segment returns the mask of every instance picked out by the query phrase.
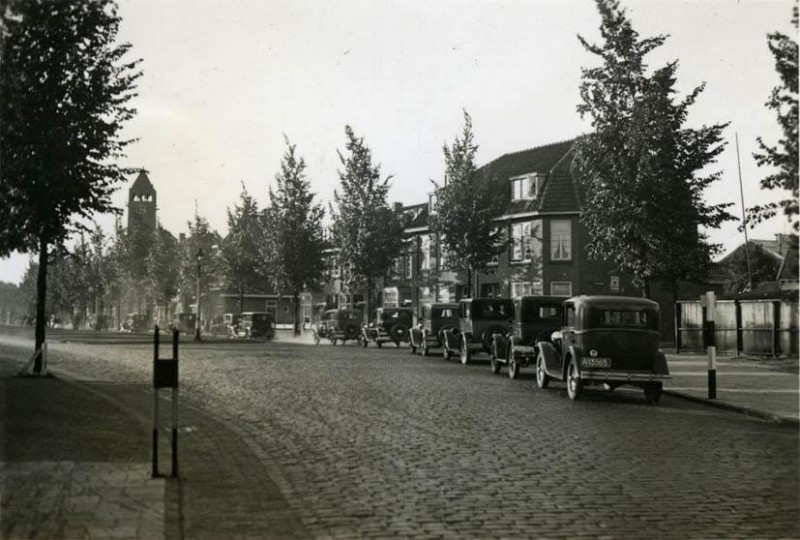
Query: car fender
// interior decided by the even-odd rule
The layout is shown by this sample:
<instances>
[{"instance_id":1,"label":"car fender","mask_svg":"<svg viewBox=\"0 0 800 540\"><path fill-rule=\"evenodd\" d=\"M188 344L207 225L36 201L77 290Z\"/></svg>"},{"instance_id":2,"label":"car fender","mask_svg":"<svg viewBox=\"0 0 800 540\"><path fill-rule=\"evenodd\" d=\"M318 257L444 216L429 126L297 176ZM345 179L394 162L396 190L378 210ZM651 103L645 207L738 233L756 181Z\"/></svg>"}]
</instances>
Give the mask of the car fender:
<instances>
[{"instance_id":1,"label":"car fender","mask_svg":"<svg viewBox=\"0 0 800 540\"><path fill-rule=\"evenodd\" d=\"M669 370L665 354L659 350L656 357L654 364L654 373L664 375L669 375Z\"/></svg>"},{"instance_id":2,"label":"car fender","mask_svg":"<svg viewBox=\"0 0 800 540\"><path fill-rule=\"evenodd\" d=\"M496 352L497 358L504 360L508 358L506 354L508 341L507 336L501 334L495 333L492 337L493 344Z\"/></svg>"},{"instance_id":3,"label":"car fender","mask_svg":"<svg viewBox=\"0 0 800 540\"><path fill-rule=\"evenodd\" d=\"M552 343L546 342L542 342L538 344L538 348L544 359L545 372L552 377L561 378L562 374L560 370L559 352Z\"/></svg>"},{"instance_id":4,"label":"car fender","mask_svg":"<svg viewBox=\"0 0 800 540\"><path fill-rule=\"evenodd\" d=\"M445 329L443 335L444 333L444 346L450 351L457 351L460 346L460 333L457 332L457 329Z\"/></svg>"},{"instance_id":5,"label":"car fender","mask_svg":"<svg viewBox=\"0 0 800 540\"><path fill-rule=\"evenodd\" d=\"M564 358L564 362L562 368L562 380L567 380L567 372L569 365L567 358L572 358L576 359L579 376L581 371L580 359L583 355L580 347L573 345L569 347L569 348Z\"/></svg>"}]
</instances>

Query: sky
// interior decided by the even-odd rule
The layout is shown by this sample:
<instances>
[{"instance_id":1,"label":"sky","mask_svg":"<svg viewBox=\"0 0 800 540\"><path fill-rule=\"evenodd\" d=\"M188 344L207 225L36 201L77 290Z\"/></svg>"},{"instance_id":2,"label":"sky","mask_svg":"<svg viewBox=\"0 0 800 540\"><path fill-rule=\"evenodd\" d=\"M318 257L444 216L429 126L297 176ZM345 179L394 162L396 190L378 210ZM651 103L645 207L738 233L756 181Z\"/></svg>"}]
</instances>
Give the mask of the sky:
<instances>
[{"instance_id":1,"label":"sky","mask_svg":"<svg viewBox=\"0 0 800 540\"><path fill-rule=\"evenodd\" d=\"M590 130L577 113L581 69L596 63L576 37L598 42L600 18L593 0L169 0L120 0L120 40L132 43L131 56L141 58L143 72L135 104L139 114L126 126L124 136L139 138L129 149L126 165L145 168L157 191L159 223L176 235L185 231L196 210L224 235L227 209L237 202L244 186L263 206L289 139L306 162L312 188L326 205L332 200L348 123L364 138L383 174L392 176L389 202L422 203L444 173L443 145L453 141L463 128L463 110L472 115L480 165L509 152L570 139ZM722 178L706 194L707 203L735 203L730 212L741 216L735 137L738 133L746 207L783 198L785 194L759 190L759 180L768 173L753 160L758 135L773 143L780 135L774 112L763 105L779 81L765 35L776 30L791 34L791 0L622 0L639 36L669 35L664 45L649 55L650 67L678 60L677 87L682 96L704 81L707 87L689 113L688 126L730 122L724 134L729 144L712 169L722 171ZM0 260L0 281L19 283L28 263L28 254ZM735 222L708 234L728 252L744 240ZM791 229L782 216L749 231L750 238L768 238ZM113 197L124 208L133 177ZM97 222L110 231L114 218L98 215Z\"/></svg>"}]
</instances>

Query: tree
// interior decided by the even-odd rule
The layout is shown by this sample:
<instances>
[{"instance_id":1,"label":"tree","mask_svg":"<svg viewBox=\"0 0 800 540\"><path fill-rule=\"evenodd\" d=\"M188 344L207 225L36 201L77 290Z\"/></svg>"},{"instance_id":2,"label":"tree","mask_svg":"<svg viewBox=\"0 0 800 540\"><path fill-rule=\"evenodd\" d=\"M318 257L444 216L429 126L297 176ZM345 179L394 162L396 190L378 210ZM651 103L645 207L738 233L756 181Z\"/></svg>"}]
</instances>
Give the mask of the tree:
<instances>
[{"instance_id":1,"label":"tree","mask_svg":"<svg viewBox=\"0 0 800 540\"><path fill-rule=\"evenodd\" d=\"M317 284L324 269L323 250L326 244L323 235L322 220L325 214L322 205L314 202L314 195L311 191L309 182L305 176L305 163L303 159L296 156L295 147L286 139L287 148L281 163L281 171L275 177L276 189L269 191L271 205L268 210L270 226L267 245L271 245L274 256L274 282L278 290L288 290L292 294L294 306L294 335L300 335L299 293Z\"/></svg>"},{"instance_id":2,"label":"tree","mask_svg":"<svg viewBox=\"0 0 800 540\"><path fill-rule=\"evenodd\" d=\"M727 124L717 124L696 129L685 127L688 111L704 88L702 83L681 100L675 98L677 61L648 73L645 56L665 42L665 35L641 40L616 0L596 0L602 19L601 28L602 44L593 46L578 36L585 49L602 60L601 66L582 69L580 116L590 118L594 132L578 140L574 171L581 184L584 201L581 218L589 233L588 252L591 258L612 260L622 272L631 272L649 298L651 280L657 277L672 282L674 292L678 281L703 273L716 246L710 244L702 228L717 228L724 221L734 219L725 209L729 204L709 205L703 201L703 191L721 175L718 171L701 176L699 172L714 162L724 147L722 132Z\"/></svg>"},{"instance_id":3,"label":"tree","mask_svg":"<svg viewBox=\"0 0 800 540\"><path fill-rule=\"evenodd\" d=\"M45 339L45 302L47 286L48 248L61 245L72 232L83 227L79 220L95 213L112 211L111 193L130 171L119 165L129 141L120 137L122 125L136 113L128 104L134 95L138 61L123 60L131 45L116 43L120 21L114 0L52 2L45 0L11 0L0 15L2 38L0 93L0 191L6 210L0 214L0 256L13 250L39 252L35 346L38 351ZM34 366L35 373L42 371L39 357Z\"/></svg>"},{"instance_id":4,"label":"tree","mask_svg":"<svg viewBox=\"0 0 800 540\"><path fill-rule=\"evenodd\" d=\"M727 257L724 266L726 277L724 293L729 294L736 294L749 291L757 284L763 282L775 282L782 262L772 255L759 245L754 243L749 243Z\"/></svg>"},{"instance_id":5,"label":"tree","mask_svg":"<svg viewBox=\"0 0 800 540\"><path fill-rule=\"evenodd\" d=\"M798 195L798 45L791 37L778 32L768 34L768 46L775 59L775 65L782 84L772 90L766 106L776 112L778 123L783 133L782 137L775 146L767 145L762 138L758 137L757 141L761 151L753 154L759 166L771 167L776 171L761 180L760 184L762 189L781 189L791 193L791 198L748 209L748 221L752 226L776 215L780 208L796 230L800 230ZM798 29L798 8L795 4L793 8L792 25Z\"/></svg>"},{"instance_id":6,"label":"tree","mask_svg":"<svg viewBox=\"0 0 800 540\"><path fill-rule=\"evenodd\" d=\"M365 315L369 318L376 282L387 274L402 247L402 227L398 216L388 207L387 198L391 176L381 179L380 166L372 164L371 152L365 143L363 137L357 137L350 126L345 126L347 155L338 152L343 169L339 171L340 188L334 192L335 207L331 208L333 220L333 243L339 250L340 263L347 269L349 290L365 289Z\"/></svg>"},{"instance_id":7,"label":"tree","mask_svg":"<svg viewBox=\"0 0 800 540\"><path fill-rule=\"evenodd\" d=\"M153 301L154 305L163 305L165 317L167 315L169 302L178 292L179 267L180 257L177 240L168 231L158 226L152 233L152 243L147 258L147 264L146 281L149 294Z\"/></svg>"},{"instance_id":8,"label":"tree","mask_svg":"<svg viewBox=\"0 0 800 540\"><path fill-rule=\"evenodd\" d=\"M187 296L194 296L198 307L198 325L201 321L200 304L203 294L207 294L211 284L218 280L219 270L219 262L217 256L217 250L221 242L219 234L211 228L207 220L196 213L193 222L188 222L189 235L180 251L180 273L179 288L186 302ZM199 279L200 298L197 298L197 287Z\"/></svg>"},{"instance_id":9,"label":"tree","mask_svg":"<svg viewBox=\"0 0 800 540\"><path fill-rule=\"evenodd\" d=\"M263 240L260 222L258 205L243 186L239 204L227 210L228 234L221 242L220 251L220 273L226 287L236 290L239 294L239 313L243 310L244 295L248 292L262 290L261 263L259 251L259 242Z\"/></svg>"},{"instance_id":10,"label":"tree","mask_svg":"<svg viewBox=\"0 0 800 540\"><path fill-rule=\"evenodd\" d=\"M474 162L478 147L475 143L470 114L464 111L464 126L460 140L457 136L451 147L444 145L445 171L444 183L435 187L435 210L430 219L431 229L441 240L448 251L447 266L453 270L465 270L467 274L467 289L472 295L473 273L482 270L507 247L502 243L503 233L494 220L502 212L502 198L495 195L489 178L479 173Z\"/></svg>"}]
</instances>

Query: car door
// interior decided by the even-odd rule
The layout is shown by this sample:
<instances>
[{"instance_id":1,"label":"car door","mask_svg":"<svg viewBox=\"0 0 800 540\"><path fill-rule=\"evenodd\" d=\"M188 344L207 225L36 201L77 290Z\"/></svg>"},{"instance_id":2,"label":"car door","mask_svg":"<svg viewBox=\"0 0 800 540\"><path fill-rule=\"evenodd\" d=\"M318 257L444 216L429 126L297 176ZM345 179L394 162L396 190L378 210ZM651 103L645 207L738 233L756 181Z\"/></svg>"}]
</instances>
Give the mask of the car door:
<instances>
[{"instance_id":1,"label":"car door","mask_svg":"<svg viewBox=\"0 0 800 540\"><path fill-rule=\"evenodd\" d=\"M562 339L559 356L560 366L560 373L564 373L565 367L565 361L570 349L574 345L576 337L575 330L577 315L577 306L572 302L564 304L563 321L561 333L562 333Z\"/></svg>"}]
</instances>

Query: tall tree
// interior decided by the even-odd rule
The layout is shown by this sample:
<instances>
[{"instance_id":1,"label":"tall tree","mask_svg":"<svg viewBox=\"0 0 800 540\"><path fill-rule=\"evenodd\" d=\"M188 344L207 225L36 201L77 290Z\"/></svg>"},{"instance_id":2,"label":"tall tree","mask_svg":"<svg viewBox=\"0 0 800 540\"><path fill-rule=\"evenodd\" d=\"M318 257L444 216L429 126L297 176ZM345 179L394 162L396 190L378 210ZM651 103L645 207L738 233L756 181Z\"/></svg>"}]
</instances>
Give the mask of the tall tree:
<instances>
[{"instance_id":1,"label":"tall tree","mask_svg":"<svg viewBox=\"0 0 800 540\"><path fill-rule=\"evenodd\" d=\"M380 166L372 164L372 156L362 137L357 137L350 126L345 126L346 139L346 154L338 153L343 168L339 171L340 187L334 193L334 207L332 207L334 245L339 249L339 258L343 267L347 269L348 285L351 291L361 289L365 291L365 317L370 317L376 282L387 274L402 248L402 226L396 213L388 207L387 198L391 176L381 179Z\"/></svg>"},{"instance_id":2,"label":"tall tree","mask_svg":"<svg viewBox=\"0 0 800 540\"><path fill-rule=\"evenodd\" d=\"M219 234L211 228L207 220L196 213L193 221L187 223L189 230L189 235L181 249L180 272L179 288L186 302L186 297L194 297L198 307L202 307L202 296L208 293L211 284L218 280L219 270L218 249L221 242ZM200 322L200 313L198 313L198 322ZM197 296L199 283L199 297Z\"/></svg>"},{"instance_id":3,"label":"tall tree","mask_svg":"<svg viewBox=\"0 0 800 540\"><path fill-rule=\"evenodd\" d=\"M134 93L136 80L140 75L136 61L125 61L130 44L116 44L120 19L114 0L77 1L11 0L0 15L2 39L0 90L0 192L6 210L0 214L0 255L14 250L39 252L35 346L38 351L45 339L45 301L47 285L48 248L61 245L76 228L81 228L79 219L112 210L111 193L130 171L119 165L129 141L120 137L121 128L136 113L128 104ZM34 365L34 372L41 372L40 357Z\"/></svg>"},{"instance_id":4,"label":"tall tree","mask_svg":"<svg viewBox=\"0 0 800 540\"><path fill-rule=\"evenodd\" d=\"M757 140L761 152L754 153L757 165L771 167L774 171L760 181L761 189L771 190L776 189L788 191L792 196L776 202L750 208L748 212L748 221L753 225L775 216L780 209L791 223L796 231L800 230L798 193L798 44L792 37L778 32L768 34L768 46L775 59L775 66L781 81L772 91L765 106L775 111L783 135L775 146L767 145L760 136ZM798 7L793 5L792 21L793 27L798 28Z\"/></svg>"},{"instance_id":5,"label":"tall tree","mask_svg":"<svg viewBox=\"0 0 800 540\"><path fill-rule=\"evenodd\" d=\"M713 163L724 147L722 132L727 124L717 124L696 129L685 127L688 112L705 86L699 85L681 100L675 98L677 61L650 72L644 57L665 42L665 36L640 39L617 0L596 0L602 19L600 30L603 42L597 46L579 38L585 49L602 60L600 66L582 69L580 116L591 119L593 132L577 141L576 172L582 186L584 201L581 218L589 233L588 253L591 257L612 260L621 271L631 272L649 298L651 280L657 277L674 283L703 272L716 246L709 244L703 229L719 227L722 222L734 218L725 210L730 204L709 205L703 201L703 191L720 176L720 172L699 173Z\"/></svg>"},{"instance_id":6,"label":"tall tree","mask_svg":"<svg viewBox=\"0 0 800 540\"><path fill-rule=\"evenodd\" d=\"M493 258L507 248L502 242L503 233L494 220L502 211L502 199L493 192L490 179L479 173L475 161L478 148L475 142L470 115L464 110L464 126L460 138L456 137L451 146L444 144L445 174L444 182L435 188L435 210L430 219L432 231L442 239L443 245L448 251L447 266L452 270L465 270L467 277L466 289L473 296L473 276L475 272L484 271Z\"/></svg>"},{"instance_id":7,"label":"tall tree","mask_svg":"<svg viewBox=\"0 0 800 540\"><path fill-rule=\"evenodd\" d=\"M164 310L164 316L167 316L169 302L174 298L178 291L178 283L180 267L180 256L177 240L166 230L158 226L152 233L152 243L147 258L146 284L149 294L155 306L162 306Z\"/></svg>"},{"instance_id":8,"label":"tall tree","mask_svg":"<svg viewBox=\"0 0 800 540\"><path fill-rule=\"evenodd\" d=\"M259 244L262 239L262 232L260 226L260 213L256 202L243 186L239 204L235 204L233 208L228 208L227 212L228 234L221 242L220 251L220 273L226 287L237 291L239 295L238 307L240 314L243 309L244 295L248 292L254 292L263 290L261 272L261 261L259 253Z\"/></svg>"},{"instance_id":9,"label":"tall tree","mask_svg":"<svg viewBox=\"0 0 800 540\"><path fill-rule=\"evenodd\" d=\"M300 326L299 297L301 292L317 284L324 269L323 250L325 246L322 223L324 212L322 205L314 202L314 195L311 191L310 184L305 175L305 161L296 155L295 146L286 139L287 148L281 163L281 171L275 176L276 188L269 191L271 205L268 210L270 214L269 220L272 224L268 235L275 257L274 280L278 290L287 290L292 294L294 310L294 335L300 335Z\"/></svg>"}]
</instances>

